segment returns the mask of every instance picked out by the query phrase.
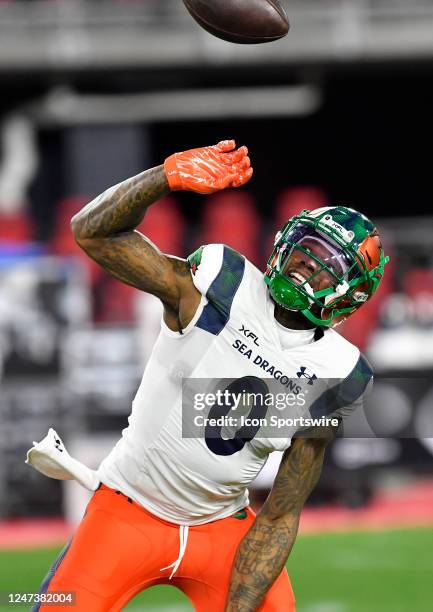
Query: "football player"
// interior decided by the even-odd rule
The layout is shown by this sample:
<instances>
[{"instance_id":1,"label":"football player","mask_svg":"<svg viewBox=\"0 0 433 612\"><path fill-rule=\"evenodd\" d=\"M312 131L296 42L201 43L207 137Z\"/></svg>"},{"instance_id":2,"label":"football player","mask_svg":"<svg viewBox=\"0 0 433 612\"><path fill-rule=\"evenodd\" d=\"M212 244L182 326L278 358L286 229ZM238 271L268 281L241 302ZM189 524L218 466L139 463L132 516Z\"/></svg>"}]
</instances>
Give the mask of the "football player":
<instances>
[{"instance_id":1,"label":"football player","mask_svg":"<svg viewBox=\"0 0 433 612\"><path fill-rule=\"evenodd\" d=\"M294 611L294 598L285 564L295 541L301 511L320 475L326 444L334 437L336 427L323 428L320 436L259 437L251 433L228 438L182 437L182 382L186 379L271 379L285 391L292 378L309 385L317 379L335 380L324 411L338 421L359 404L373 374L359 350L331 328L357 310L377 289L386 261L377 230L367 217L341 205L304 212L288 220L276 237L265 276L239 253L222 244L204 245L185 260L164 254L136 229L149 206L173 190L189 190L203 195L245 185L253 174L246 146L236 148L235 141L223 141L216 145L174 154L162 164L106 190L72 219L72 230L79 247L117 279L160 298L164 307L161 329L133 404L128 428L98 470L100 484L72 541L53 564L41 591L75 591L78 611L120 610L135 594L155 584L171 583L184 591L198 612ZM250 510L247 489L274 450L285 451L270 495L257 516Z\"/></svg>"}]
</instances>

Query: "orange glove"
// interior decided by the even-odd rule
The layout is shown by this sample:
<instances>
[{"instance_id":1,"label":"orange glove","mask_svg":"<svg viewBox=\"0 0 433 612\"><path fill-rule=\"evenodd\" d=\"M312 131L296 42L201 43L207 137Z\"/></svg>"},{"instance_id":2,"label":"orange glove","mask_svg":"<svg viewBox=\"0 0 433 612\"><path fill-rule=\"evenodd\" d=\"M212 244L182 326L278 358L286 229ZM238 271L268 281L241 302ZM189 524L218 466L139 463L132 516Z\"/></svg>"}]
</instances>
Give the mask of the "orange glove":
<instances>
[{"instance_id":1,"label":"orange glove","mask_svg":"<svg viewBox=\"0 0 433 612\"><path fill-rule=\"evenodd\" d=\"M164 161L164 168L171 191L186 190L204 194L210 194L229 187L239 187L247 183L253 174L253 170L250 166L247 147L243 146L236 150L236 144L234 140L225 140L216 145L173 154Z\"/></svg>"}]
</instances>

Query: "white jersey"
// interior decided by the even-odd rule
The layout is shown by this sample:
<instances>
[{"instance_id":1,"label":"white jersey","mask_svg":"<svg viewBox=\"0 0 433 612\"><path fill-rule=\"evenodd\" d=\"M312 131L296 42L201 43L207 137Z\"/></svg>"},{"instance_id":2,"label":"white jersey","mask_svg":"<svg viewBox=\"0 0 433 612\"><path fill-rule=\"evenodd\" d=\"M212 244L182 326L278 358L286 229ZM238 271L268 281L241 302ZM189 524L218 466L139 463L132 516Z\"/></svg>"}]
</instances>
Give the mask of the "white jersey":
<instances>
[{"instance_id":1,"label":"white jersey","mask_svg":"<svg viewBox=\"0 0 433 612\"><path fill-rule=\"evenodd\" d=\"M357 405L372 375L371 371L358 349L333 330L325 330L316 341L304 342L305 334L299 334L300 345L284 349L280 339L281 332L274 318L274 304L270 297L261 272L241 255L225 245L213 244L201 248L188 258L194 284L202 295L200 304L192 320L182 333L171 331L162 320L161 329L134 400L128 426L117 444L97 471L101 481L108 486L121 491L158 517L177 524L196 525L227 517L248 505L248 485L255 479L273 450L283 451L290 446L291 437L262 437L240 442L236 448L226 451L230 441L222 439L210 445L203 437L190 438L182 437L182 383L187 378L202 379L255 377L274 380L285 392L293 389L293 379L306 384L320 378L347 380L357 378L356 392L344 390L332 396L328 413L343 415Z\"/></svg>"}]
</instances>

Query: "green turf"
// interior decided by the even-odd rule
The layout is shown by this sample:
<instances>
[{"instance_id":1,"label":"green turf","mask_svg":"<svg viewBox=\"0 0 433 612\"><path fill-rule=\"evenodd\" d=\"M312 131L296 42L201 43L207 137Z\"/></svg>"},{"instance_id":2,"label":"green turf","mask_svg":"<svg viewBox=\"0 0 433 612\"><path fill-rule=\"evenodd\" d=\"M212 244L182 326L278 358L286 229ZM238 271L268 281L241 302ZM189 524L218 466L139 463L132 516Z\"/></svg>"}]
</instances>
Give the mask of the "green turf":
<instances>
[{"instance_id":1,"label":"green turf","mask_svg":"<svg viewBox=\"0 0 433 612\"><path fill-rule=\"evenodd\" d=\"M433 529L420 529L377 532L365 532L315 535L299 537L289 562L288 567L297 598L297 612L431 612L433 605ZM57 551L44 549L25 551L0 551L0 590L36 591L45 573ZM171 587L155 587L137 597L128 605L127 610L148 610L158 612L190 612L192 608L182 593ZM1 612L29 609L15 606L0 606Z\"/></svg>"}]
</instances>

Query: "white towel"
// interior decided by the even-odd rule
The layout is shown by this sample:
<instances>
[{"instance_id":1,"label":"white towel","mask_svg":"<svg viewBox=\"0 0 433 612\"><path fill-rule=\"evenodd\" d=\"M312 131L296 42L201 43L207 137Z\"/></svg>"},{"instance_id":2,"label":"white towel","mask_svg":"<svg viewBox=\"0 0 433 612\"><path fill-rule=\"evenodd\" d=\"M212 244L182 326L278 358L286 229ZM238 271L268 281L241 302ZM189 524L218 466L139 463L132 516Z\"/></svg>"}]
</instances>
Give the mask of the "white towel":
<instances>
[{"instance_id":1,"label":"white towel","mask_svg":"<svg viewBox=\"0 0 433 612\"><path fill-rule=\"evenodd\" d=\"M48 477L60 480L75 480L89 490L94 491L98 488L100 481L96 472L77 460L70 456L63 443L60 437L54 429L50 428L45 438L39 442L33 442L33 446L27 453L26 463L33 466L37 470Z\"/></svg>"}]
</instances>

